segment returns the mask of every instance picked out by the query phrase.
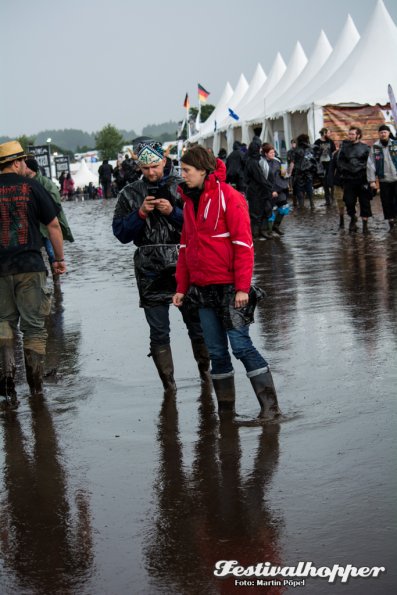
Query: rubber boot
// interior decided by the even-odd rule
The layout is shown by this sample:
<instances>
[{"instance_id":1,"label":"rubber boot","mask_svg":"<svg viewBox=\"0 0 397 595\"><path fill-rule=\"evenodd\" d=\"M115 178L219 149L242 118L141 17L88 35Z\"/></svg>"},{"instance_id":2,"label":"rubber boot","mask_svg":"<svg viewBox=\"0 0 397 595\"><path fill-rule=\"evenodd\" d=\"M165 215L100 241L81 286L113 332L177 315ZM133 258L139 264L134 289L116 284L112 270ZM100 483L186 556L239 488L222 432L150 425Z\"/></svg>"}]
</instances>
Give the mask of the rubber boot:
<instances>
[{"instance_id":1,"label":"rubber boot","mask_svg":"<svg viewBox=\"0 0 397 595\"><path fill-rule=\"evenodd\" d=\"M394 220L390 219L389 222L389 231L392 232L395 226L395 224Z\"/></svg>"},{"instance_id":2,"label":"rubber boot","mask_svg":"<svg viewBox=\"0 0 397 595\"><path fill-rule=\"evenodd\" d=\"M153 347L151 349L151 355L158 371L159 376L163 384L164 390L164 396L174 396L177 390L174 378L174 368L172 354L170 344Z\"/></svg>"},{"instance_id":3,"label":"rubber boot","mask_svg":"<svg viewBox=\"0 0 397 595\"><path fill-rule=\"evenodd\" d=\"M309 198L310 206L311 210L315 210L314 201L313 195L309 196Z\"/></svg>"},{"instance_id":4,"label":"rubber boot","mask_svg":"<svg viewBox=\"0 0 397 595\"><path fill-rule=\"evenodd\" d=\"M9 409L16 409L19 403L17 399L15 384L15 374L16 368L15 361L14 344L13 340L7 339L0 340L1 349L0 362L1 360L0 381L0 395L5 397L5 402L2 404Z\"/></svg>"},{"instance_id":5,"label":"rubber boot","mask_svg":"<svg viewBox=\"0 0 397 595\"><path fill-rule=\"evenodd\" d=\"M345 215L341 214L339 216L339 229L343 229L344 227L344 216Z\"/></svg>"},{"instance_id":6,"label":"rubber boot","mask_svg":"<svg viewBox=\"0 0 397 595\"><path fill-rule=\"evenodd\" d=\"M349 228L349 232L355 232L357 231L357 227L356 222L357 224L357 219L355 215L353 216L352 216L350 221Z\"/></svg>"},{"instance_id":7,"label":"rubber boot","mask_svg":"<svg viewBox=\"0 0 397 595\"><path fill-rule=\"evenodd\" d=\"M276 216L275 223L274 221L273 228L273 232L281 236L285 234L284 233L280 228L280 226L284 217L284 215L280 215L279 212Z\"/></svg>"},{"instance_id":8,"label":"rubber boot","mask_svg":"<svg viewBox=\"0 0 397 595\"><path fill-rule=\"evenodd\" d=\"M368 220L364 219L362 221L362 231L365 235L369 233L368 224Z\"/></svg>"},{"instance_id":9,"label":"rubber boot","mask_svg":"<svg viewBox=\"0 0 397 595\"><path fill-rule=\"evenodd\" d=\"M274 236L272 232L272 224L273 223L268 220L264 220L262 224L261 231L261 236L266 239L273 239Z\"/></svg>"},{"instance_id":10,"label":"rubber boot","mask_svg":"<svg viewBox=\"0 0 397 595\"><path fill-rule=\"evenodd\" d=\"M44 355L29 349L24 349L24 354L26 374L27 381L30 388L31 396L34 397L43 397L44 395L43 383L44 367Z\"/></svg>"},{"instance_id":11,"label":"rubber boot","mask_svg":"<svg viewBox=\"0 0 397 595\"><path fill-rule=\"evenodd\" d=\"M218 412L229 411L234 413L235 409L235 395L234 372L233 372L221 378L212 376L212 381L216 396L218 404Z\"/></svg>"},{"instance_id":12,"label":"rubber boot","mask_svg":"<svg viewBox=\"0 0 397 595\"><path fill-rule=\"evenodd\" d=\"M208 351L206 346L204 340L191 340L192 348L194 357L197 363L201 380L203 384L210 384L211 381L209 372L210 366L210 359Z\"/></svg>"},{"instance_id":13,"label":"rubber boot","mask_svg":"<svg viewBox=\"0 0 397 595\"><path fill-rule=\"evenodd\" d=\"M258 417L265 420L274 420L281 416L281 412L278 405L278 401L276 392L271 372L269 370L249 378L252 385L260 405L261 409Z\"/></svg>"}]
</instances>

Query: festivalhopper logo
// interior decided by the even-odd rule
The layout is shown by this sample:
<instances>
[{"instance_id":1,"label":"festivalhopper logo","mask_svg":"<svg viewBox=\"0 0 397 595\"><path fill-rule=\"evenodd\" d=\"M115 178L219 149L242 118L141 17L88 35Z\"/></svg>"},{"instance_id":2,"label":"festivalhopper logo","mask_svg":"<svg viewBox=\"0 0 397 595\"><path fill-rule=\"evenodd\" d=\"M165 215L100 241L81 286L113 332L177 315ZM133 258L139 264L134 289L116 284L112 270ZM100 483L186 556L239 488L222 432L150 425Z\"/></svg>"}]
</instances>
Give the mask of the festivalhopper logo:
<instances>
[{"instance_id":1,"label":"festivalhopper logo","mask_svg":"<svg viewBox=\"0 0 397 595\"><path fill-rule=\"evenodd\" d=\"M284 566L274 565L270 562L261 562L247 567L241 566L237 560L221 560L216 562L215 566L214 575L219 578L235 577L240 578L245 577L249 579L261 579L265 577L273 582L276 579L288 579L289 584L291 579L297 579L316 578L327 579L328 583L336 583L339 579L341 583L347 583L350 578L377 578L382 573L386 573L386 568L382 566L366 567L357 567L350 564L343 566L336 564L330 567L326 566L317 567L310 561L303 562L303 561L298 562L296 566ZM235 582L238 587L240 582L249 583L254 581L236 581ZM264 585L264 580L260 582Z\"/></svg>"}]
</instances>

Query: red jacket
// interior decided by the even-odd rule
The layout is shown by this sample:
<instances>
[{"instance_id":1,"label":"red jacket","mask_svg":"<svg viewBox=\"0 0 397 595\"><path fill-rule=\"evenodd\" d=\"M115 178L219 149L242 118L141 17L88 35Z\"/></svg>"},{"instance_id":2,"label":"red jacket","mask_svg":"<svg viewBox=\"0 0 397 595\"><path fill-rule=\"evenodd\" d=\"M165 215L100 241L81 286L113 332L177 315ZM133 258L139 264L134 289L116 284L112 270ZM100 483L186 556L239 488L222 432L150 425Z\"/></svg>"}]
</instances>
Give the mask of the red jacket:
<instances>
[{"instance_id":1,"label":"red jacket","mask_svg":"<svg viewBox=\"0 0 397 595\"><path fill-rule=\"evenodd\" d=\"M182 188L178 189L184 202L184 219L179 256L176 270L177 292L185 294L192 284L203 286L214 284L234 284L235 290L240 290L248 293L251 283L254 260L254 253L247 201L239 192L224 182L219 180L224 172L218 163L218 169L207 177L199 202L198 212L196 217L192 200L184 194Z\"/></svg>"}]
</instances>

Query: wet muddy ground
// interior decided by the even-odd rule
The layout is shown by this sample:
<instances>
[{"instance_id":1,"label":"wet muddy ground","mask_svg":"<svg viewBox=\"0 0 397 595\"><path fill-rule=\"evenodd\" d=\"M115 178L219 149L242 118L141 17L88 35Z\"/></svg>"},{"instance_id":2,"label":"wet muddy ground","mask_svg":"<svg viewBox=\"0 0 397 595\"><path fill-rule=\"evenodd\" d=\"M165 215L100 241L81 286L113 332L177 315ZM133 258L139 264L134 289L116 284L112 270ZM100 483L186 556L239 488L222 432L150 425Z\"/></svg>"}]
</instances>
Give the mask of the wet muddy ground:
<instances>
[{"instance_id":1,"label":"wet muddy ground","mask_svg":"<svg viewBox=\"0 0 397 595\"><path fill-rule=\"evenodd\" d=\"M47 396L44 404L32 405L20 370L20 411L0 418L0 593L5 594L155 594L303 593L313 595L333 593L384 595L393 593L396 585L395 546L397 340L397 235L388 234L376 199L370 235L339 232L336 209L325 210L318 199L315 212L293 212L286 220L283 240L257 241L255 279L268 293L258 309L252 337L271 365L285 419L280 425L254 426L258 405L240 364L236 361L237 421L219 423L213 396L201 390L185 327L176 309L172 309L172 339L178 388L177 401L163 403L161 386L148 353L148 329L138 299L132 267L132 245L122 246L111 235L114 201L65 203L65 208L77 243L65 245L69 270L57 292L49 324ZM294 566L302 560L320 566L386 567L379 578L355 578L345 584L309 577L303 586L236 586L234 577L222 580L212 574L217 560L236 560L244 566L268 561L275 565Z\"/></svg>"}]
</instances>

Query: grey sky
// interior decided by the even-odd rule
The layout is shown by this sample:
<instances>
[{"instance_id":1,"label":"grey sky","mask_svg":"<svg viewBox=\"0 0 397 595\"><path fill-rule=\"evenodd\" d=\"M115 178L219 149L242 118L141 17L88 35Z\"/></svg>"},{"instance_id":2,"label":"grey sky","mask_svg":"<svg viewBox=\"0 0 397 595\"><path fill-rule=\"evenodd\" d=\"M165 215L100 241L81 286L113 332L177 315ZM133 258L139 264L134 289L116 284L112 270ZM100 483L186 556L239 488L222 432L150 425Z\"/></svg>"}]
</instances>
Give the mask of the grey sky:
<instances>
[{"instance_id":1,"label":"grey sky","mask_svg":"<svg viewBox=\"0 0 397 595\"><path fill-rule=\"evenodd\" d=\"M2 88L0 92L0 135L34 134L43 129L79 128L89 132L96 131L108 123L139 133L144 125L171 120L181 120L184 116L183 103L185 92L189 93L191 105L197 105L197 82L201 83L211 94L208 101L216 104L227 80L234 89L241 72L250 80L259 61L267 74L278 50L287 64L296 41L300 41L308 58L313 49L322 27L333 47L349 12L361 35L376 4L376 0L220 0L151 0L143 3L132 0L21 0L17 2L3 0L0 4L0 35L4 51L1 67ZM397 23L397 0L383 0L393 19ZM379 67L388 67L381 60Z\"/></svg>"}]
</instances>

